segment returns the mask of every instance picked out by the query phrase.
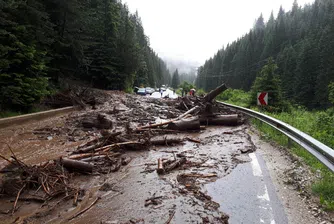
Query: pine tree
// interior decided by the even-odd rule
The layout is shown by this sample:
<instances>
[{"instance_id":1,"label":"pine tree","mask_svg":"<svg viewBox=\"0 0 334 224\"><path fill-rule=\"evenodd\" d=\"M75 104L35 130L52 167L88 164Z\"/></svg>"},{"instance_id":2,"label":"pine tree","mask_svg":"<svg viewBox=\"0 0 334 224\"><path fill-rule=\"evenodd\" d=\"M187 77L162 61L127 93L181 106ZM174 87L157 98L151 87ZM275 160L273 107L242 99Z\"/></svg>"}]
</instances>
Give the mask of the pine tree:
<instances>
[{"instance_id":1,"label":"pine tree","mask_svg":"<svg viewBox=\"0 0 334 224\"><path fill-rule=\"evenodd\" d=\"M256 105L257 99L257 94L260 92L267 92L268 94L268 102L270 106L280 108L282 105L283 101L282 94L279 77L276 72L278 68L277 64L275 64L272 58L269 58L268 62L262 69L259 76L255 80L251 90L251 95L252 103Z\"/></svg>"},{"instance_id":2,"label":"pine tree","mask_svg":"<svg viewBox=\"0 0 334 224\"><path fill-rule=\"evenodd\" d=\"M173 74L172 81L172 88L177 89L180 84L180 80L178 70L177 68Z\"/></svg>"},{"instance_id":3,"label":"pine tree","mask_svg":"<svg viewBox=\"0 0 334 224\"><path fill-rule=\"evenodd\" d=\"M253 28L246 34L221 49L211 58L207 60L198 70L196 85L208 91L214 88L218 80L226 83L229 87L249 90L262 68L270 57L274 58L278 66L277 73L281 80L282 96L284 100L288 100L312 108L325 108L329 106L328 97L328 84L334 80L333 54L334 48L334 33L332 24L334 24L334 2L331 0L320 1L316 0L313 4L300 7L295 0L291 10L286 12L280 7L276 20L272 13L267 23L265 25L262 14L256 21ZM219 67L221 72L216 73Z\"/></svg>"},{"instance_id":4,"label":"pine tree","mask_svg":"<svg viewBox=\"0 0 334 224\"><path fill-rule=\"evenodd\" d=\"M48 80L46 76L47 68L46 64L47 62L46 52L38 48L36 41L38 37L36 36L41 30L35 29L29 24L32 22L40 23L45 14L39 12L37 8L32 8L36 5L29 5L24 1L18 1L12 4L9 2L2 2L3 6L0 13L1 17L0 42L0 102L0 109L28 110L34 103L38 101L48 93L47 87L48 85ZM24 11L29 14L23 14ZM32 1L31 3L36 3Z\"/></svg>"}]
</instances>

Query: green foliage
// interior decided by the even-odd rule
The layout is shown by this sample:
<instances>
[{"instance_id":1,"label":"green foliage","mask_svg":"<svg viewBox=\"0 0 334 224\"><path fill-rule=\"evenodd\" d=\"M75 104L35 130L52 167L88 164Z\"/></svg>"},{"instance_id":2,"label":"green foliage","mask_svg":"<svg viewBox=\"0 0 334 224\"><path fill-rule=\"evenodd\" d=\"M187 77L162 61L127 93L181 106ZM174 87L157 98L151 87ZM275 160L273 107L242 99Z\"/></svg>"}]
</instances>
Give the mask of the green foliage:
<instances>
[{"instance_id":1,"label":"green foliage","mask_svg":"<svg viewBox=\"0 0 334 224\"><path fill-rule=\"evenodd\" d=\"M328 87L329 91L329 100L332 104L333 106L334 104L334 82L331 82Z\"/></svg>"},{"instance_id":2,"label":"green foliage","mask_svg":"<svg viewBox=\"0 0 334 224\"><path fill-rule=\"evenodd\" d=\"M170 74L164 61L150 48L148 38L145 34L140 18L137 13L131 14L126 6L121 1L113 0L31 0L27 1L18 0L16 1L1 1L0 18L0 110L27 110L35 103L49 93L50 86L54 88L61 87L63 80L72 79L87 83L93 87L108 89L129 90L134 86L147 85L154 87L163 84L169 84L171 79Z\"/></svg>"},{"instance_id":3,"label":"green foliage","mask_svg":"<svg viewBox=\"0 0 334 224\"><path fill-rule=\"evenodd\" d=\"M180 84L180 80L178 70L177 68L173 74L172 79L172 88L176 89Z\"/></svg>"},{"instance_id":4,"label":"green foliage","mask_svg":"<svg viewBox=\"0 0 334 224\"><path fill-rule=\"evenodd\" d=\"M183 95L189 93L191 89L195 88L194 85L191 84L185 81L183 83L178 86L181 90L182 93L183 91Z\"/></svg>"},{"instance_id":5,"label":"green foliage","mask_svg":"<svg viewBox=\"0 0 334 224\"><path fill-rule=\"evenodd\" d=\"M250 93L246 92L242 90L236 89L231 89L229 88L219 95L218 95L216 99L220 101L224 101L224 102L240 106L245 107L250 107L251 97Z\"/></svg>"},{"instance_id":6,"label":"green foliage","mask_svg":"<svg viewBox=\"0 0 334 224\"><path fill-rule=\"evenodd\" d=\"M8 111L0 111L0 118L5 118L9 117L18 116L22 114L20 112Z\"/></svg>"},{"instance_id":7,"label":"green foliage","mask_svg":"<svg viewBox=\"0 0 334 224\"><path fill-rule=\"evenodd\" d=\"M334 189L334 175L329 173L325 175L321 178L323 179L313 185L312 188L313 192L314 192L320 196L320 202L324 205L327 210L334 210L334 193L333 195Z\"/></svg>"},{"instance_id":8,"label":"green foliage","mask_svg":"<svg viewBox=\"0 0 334 224\"><path fill-rule=\"evenodd\" d=\"M277 74L276 73L277 68L278 70L277 64L275 64L272 58L270 58L267 63L262 69L259 76L255 79L254 83L251 89L251 103L254 105L258 104L257 103L257 94L260 92L267 92L268 94L268 103L271 107L275 107L279 109L282 105L282 92L280 86L280 80Z\"/></svg>"},{"instance_id":9,"label":"green foliage","mask_svg":"<svg viewBox=\"0 0 334 224\"><path fill-rule=\"evenodd\" d=\"M332 148L334 148L334 112L331 110L316 112L310 112L301 107L293 109L290 113L285 112L281 113L267 113L268 115L283 121L308 134ZM330 171L312 155L299 146L293 143L292 152L300 157L306 164L310 166L314 173L318 173L322 178L312 185L313 192L319 195L321 203L329 210L333 210L334 200L333 194L334 190L334 174ZM272 127L257 120L253 119L252 122L261 132L264 138L275 141L284 146L288 146L288 138Z\"/></svg>"},{"instance_id":10,"label":"green foliage","mask_svg":"<svg viewBox=\"0 0 334 224\"><path fill-rule=\"evenodd\" d=\"M330 102L328 98L330 91L328 84L334 81L334 54L334 10L334 4L332 0L316 1L312 4L300 8L295 0L290 12L285 12L281 6L277 16L271 14L269 19L265 24L262 14L256 21L253 28L245 35L239 38L221 49L211 58L206 61L203 66L199 67L196 82L197 87L209 91L224 83L232 89L241 89L245 91L249 91L253 85L258 86L262 81L257 80L254 84L255 79L262 79L258 75L266 64L269 58L274 58L277 65L276 75L281 81L278 85L281 90L281 108L289 108L287 101L305 106L309 109L325 109L331 106ZM271 105L277 102L269 99ZM253 104L255 99L253 94Z\"/></svg>"},{"instance_id":11,"label":"green foliage","mask_svg":"<svg viewBox=\"0 0 334 224\"><path fill-rule=\"evenodd\" d=\"M29 26L17 23L18 18L27 20L30 18L22 18L18 17L19 10L24 9L37 19L44 18L43 15L31 10L24 2L18 1L17 5L8 3L9 2L3 3L3 7L0 13L3 17L5 19L1 21L3 26L0 29L0 56L0 110L6 110L10 109L28 111L34 103L38 101L49 93L47 89L48 85L48 80L46 76L48 59L46 52L38 47L35 38L37 38L37 33L34 33ZM34 22L38 24L38 20ZM37 28L35 32L39 31Z\"/></svg>"},{"instance_id":12,"label":"green foliage","mask_svg":"<svg viewBox=\"0 0 334 224\"><path fill-rule=\"evenodd\" d=\"M197 89L196 91L196 95L201 96L203 96L207 93L202 89Z\"/></svg>"}]
</instances>

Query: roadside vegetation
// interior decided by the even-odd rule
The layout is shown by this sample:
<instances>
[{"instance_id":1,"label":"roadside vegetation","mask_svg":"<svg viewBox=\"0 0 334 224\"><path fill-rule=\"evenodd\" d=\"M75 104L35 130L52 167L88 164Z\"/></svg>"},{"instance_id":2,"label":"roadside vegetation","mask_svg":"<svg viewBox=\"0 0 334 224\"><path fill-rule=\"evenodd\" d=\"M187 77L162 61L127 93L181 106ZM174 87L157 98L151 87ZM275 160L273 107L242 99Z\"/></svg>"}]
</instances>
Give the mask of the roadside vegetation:
<instances>
[{"instance_id":1,"label":"roadside vegetation","mask_svg":"<svg viewBox=\"0 0 334 224\"><path fill-rule=\"evenodd\" d=\"M266 90L261 88L260 82L257 82L258 88L254 85L251 92L246 92L242 90L232 89L227 90L218 97L218 100L259 111L287 123L311 136L330 147L334 149L334 107L329 108L321 111L309 111L304 107L285 102L284 101L276 103L276 106L270 106L267 108L255 106L255 104L253 91L262 91ZM313 156L297 144L292 144L291 148L291 152L300 157L311 169L314 173L319 175L322 177L311 186L313 193L319 196L320 201L326 210L334 210L334 177L333 173ZM253 118L252 123L261 133L265 140L274 141L283 146L288 147L288 138L272 127ZM330 90L329 99L332 104L334 104L334 91L333 83L329 87Z\"/></svg>"},{"instance_id":2,"label":"roadside vegetation","mask_svg":"<svg viewBox=\"0 0 334 224\"><path fill-rule=\"evenodd\" d=\"M68 80L77 82L81 85L95 88L113 90L120 90L131 92L133 87L143 85L152 87L171 83L171 76L166 64L151 48L149 39L146 35L138 13L130 13L128 6L120 1L110 0L76 1L33 0L29 1L19 0L17 1L1 1L0 14L1 18L0 39L0 108L1 116L9 116L13 114L4 111L14 111L18 113L26 113L43 99L62 89L64 83L68 84Z\"/></svg>"}]
</instances>

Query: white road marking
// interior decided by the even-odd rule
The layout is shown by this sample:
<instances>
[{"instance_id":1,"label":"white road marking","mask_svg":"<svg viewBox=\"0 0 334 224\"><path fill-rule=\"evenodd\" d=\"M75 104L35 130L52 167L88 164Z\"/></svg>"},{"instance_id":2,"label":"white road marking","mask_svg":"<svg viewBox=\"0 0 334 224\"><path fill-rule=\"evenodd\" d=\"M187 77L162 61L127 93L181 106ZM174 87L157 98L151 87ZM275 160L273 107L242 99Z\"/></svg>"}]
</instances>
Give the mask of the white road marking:
<instances>
[{"instance_id":1,"label":"white road marking","mask_svg":"<svg viewBox=\"0 0 334 224\"><path fill-rule=\"evenodd\" d=\"M269 210L270 220L270 224L274 224L276 223L274 219L273 210L270 203L270 199L268 191L267 186L268 185L264 184L264 193L257 196L259 200L265 201L265 206L259 206L260 209ZM249 156L251 159L251 163L253 174L254 176L259 177L263 177L263 173L261 169L261 167L258 161L257 157L255 153L250 153ZM264 221L261 217L260 222L260 223L264 223Z\"/></svg>"},{"instance_id":2,"label":"white road marking","mask_svg":"<svg viewBox=\"0 0 334 224\"><path fill-rule=\"evenodd\" d=\"M268 193L267 187L268 186L264 185L264 191L265 191L263 195L258 195L257 197L260 199L265 200L269 202L270 202L269 194Z\"/></svg>"},{"instance_id":3,"label":"white road marking","mask_svg":"<svg viewBox=\"0 0 334 224\"><path fill-rule=\"evenodd\" d=\"M255 153L250 153L249 155L252 161L251 162L252 167L253 175L256 176L262 177L263 176L261 168L256 156Z\"/></svg>"}]
</instances>

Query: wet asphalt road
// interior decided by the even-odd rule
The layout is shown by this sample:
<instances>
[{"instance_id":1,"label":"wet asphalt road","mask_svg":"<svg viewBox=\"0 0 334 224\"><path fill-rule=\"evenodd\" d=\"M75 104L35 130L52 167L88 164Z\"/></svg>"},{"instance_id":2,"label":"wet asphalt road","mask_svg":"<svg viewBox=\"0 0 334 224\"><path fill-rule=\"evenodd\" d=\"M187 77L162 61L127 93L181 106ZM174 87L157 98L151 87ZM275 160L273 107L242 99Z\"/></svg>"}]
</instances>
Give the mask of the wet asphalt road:
<instances>
[{"instance_id":1,"label":"wet asphalt road","mask_svg":"<svg viewBox=\"0 0 334 224\"><path fill-rule=\"evenodd\" d=\"M251 162L240 164L227 176L212 183L207 184L205 187L209 195L213 197L213 200L220 204L220 210L225 212L230 215L229 223L234 224L245 223L249 224L253 223L276 224L284 224L288 222L284 209L277 195L265 163L262 157L259 153L250 153Z\"/></svg>"}]
</instances>

